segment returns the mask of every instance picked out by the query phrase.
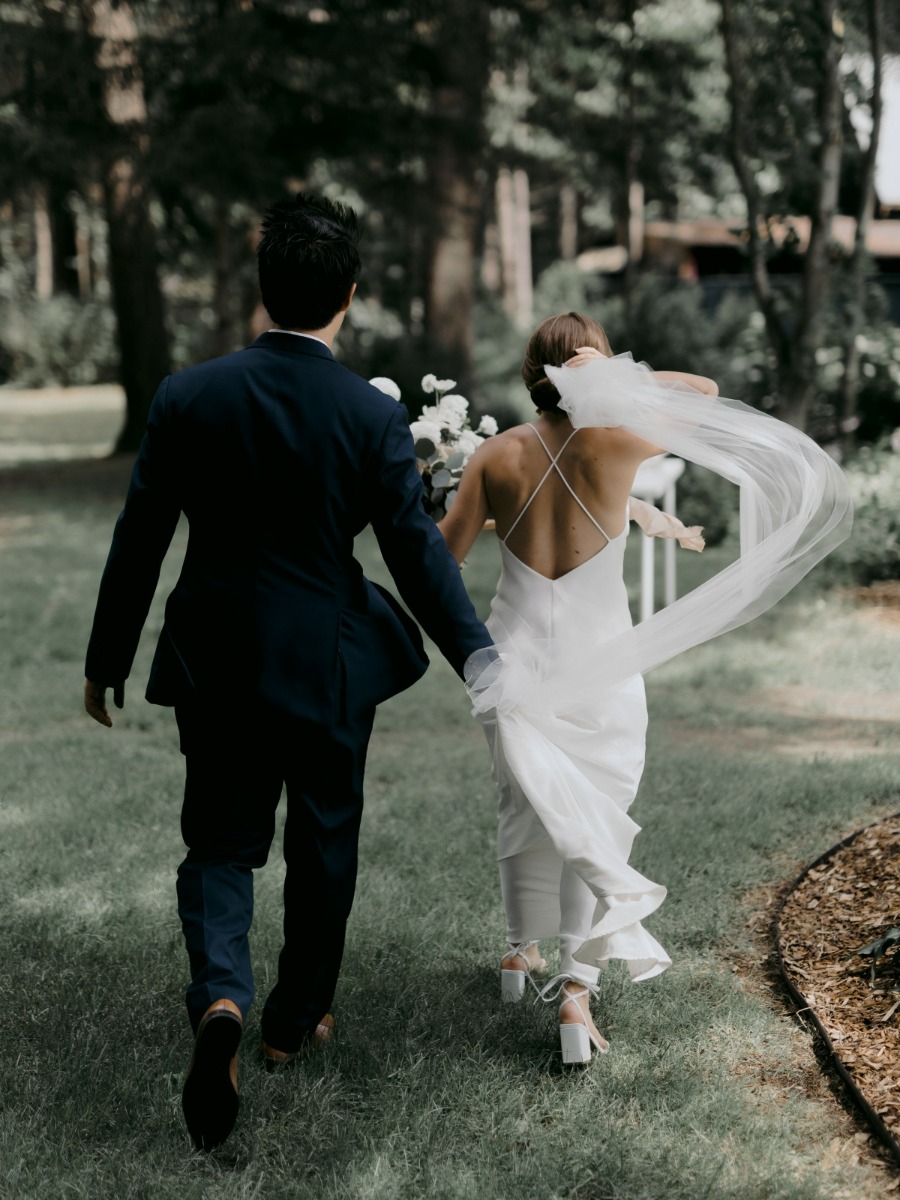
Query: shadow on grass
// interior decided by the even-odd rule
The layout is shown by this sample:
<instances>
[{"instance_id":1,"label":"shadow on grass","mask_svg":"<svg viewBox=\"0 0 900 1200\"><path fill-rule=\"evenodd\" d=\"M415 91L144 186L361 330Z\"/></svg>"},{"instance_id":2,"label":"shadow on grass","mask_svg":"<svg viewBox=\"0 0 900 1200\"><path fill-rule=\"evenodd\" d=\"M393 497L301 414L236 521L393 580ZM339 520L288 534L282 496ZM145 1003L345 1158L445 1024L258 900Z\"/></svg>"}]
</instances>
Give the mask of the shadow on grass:
<instances>
[{"instance_id":1,"label":"shadow on grass","mask_svg":"<svg viewBox=\"0 0 900 1200\"><path fill-rule=\"evenodd\" d=\"M0 494L5 501L12 500L20 506L27 501L42 509L51 496L56 504L70 502L85 498L107 501L123 500L134 462L134 455L118 455L105 458L74 459L62 462L28 464L12 467L0 468Z\"/></svg>"}]
</instances>

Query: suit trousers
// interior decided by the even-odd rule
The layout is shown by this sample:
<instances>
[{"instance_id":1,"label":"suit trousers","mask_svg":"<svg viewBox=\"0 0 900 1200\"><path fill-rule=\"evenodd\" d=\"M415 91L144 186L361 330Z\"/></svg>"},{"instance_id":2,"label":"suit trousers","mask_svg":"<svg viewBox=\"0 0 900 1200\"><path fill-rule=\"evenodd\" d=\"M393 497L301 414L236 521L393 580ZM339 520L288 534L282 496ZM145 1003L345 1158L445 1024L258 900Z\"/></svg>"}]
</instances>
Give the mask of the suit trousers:
<instances>
[{"instance_id":1,"label":"suit trousers","mask_svg":"<svg viewBox=\"0 0 900 1200\"><path fill-rule=\"evenodd\" d=\"M366 752L375 710L325 725L275 711L253 712L193 700L175 707L183 754L186 760L186 780L181 828L188 852L177 873L178 907L190 963L191 980L186 995L189 1018L195 1031L204 1012L215 1000L226 997L237 1003L245 1017L255 996L248 937L253 914L253 870L265 865L274 835L276 810L285 787L287 808L283 847L285 863L283 938L276 983L267 998L262 1017L262 1036L270 1045L287 1052L298 1050L332 1003L343 952L346 924L354 895Z\"/></svg>"}]
</instances>

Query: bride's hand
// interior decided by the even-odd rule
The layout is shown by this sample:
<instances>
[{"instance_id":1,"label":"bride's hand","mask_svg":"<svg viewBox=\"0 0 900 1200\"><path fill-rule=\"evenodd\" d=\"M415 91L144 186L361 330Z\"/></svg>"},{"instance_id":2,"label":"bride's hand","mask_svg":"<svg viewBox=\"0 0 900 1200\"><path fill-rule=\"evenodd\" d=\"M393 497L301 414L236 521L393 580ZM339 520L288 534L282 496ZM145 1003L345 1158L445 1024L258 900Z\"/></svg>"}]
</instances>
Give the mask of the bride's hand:
<instances>
[{"instance_id":1,"label":"bride's hand","mask_svg":"<svg viewBox=\"0 0 900 1200\"><path fill-rule=\"evenodd\" d=\"M567 367L577 367L595 359L607 357L602 352L593 347L577 347L574 356L562 364Z\"/></svg>"}]
</instances>

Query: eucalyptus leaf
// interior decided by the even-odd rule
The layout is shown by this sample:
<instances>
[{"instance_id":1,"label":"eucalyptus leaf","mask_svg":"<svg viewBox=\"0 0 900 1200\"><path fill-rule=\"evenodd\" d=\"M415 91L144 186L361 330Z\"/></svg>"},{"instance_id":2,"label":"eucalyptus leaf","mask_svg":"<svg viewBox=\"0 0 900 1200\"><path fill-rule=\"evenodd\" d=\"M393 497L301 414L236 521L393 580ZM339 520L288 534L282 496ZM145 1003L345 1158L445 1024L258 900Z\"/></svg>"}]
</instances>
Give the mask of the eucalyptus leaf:
<instances>
[{"instance_id":1,"label":"eucalyptus leaf","mask_svg":"<svg viewBox=\"0 0 900 1200\"><path fill-rule=\"evenodd\" d=\"M446 514L444 508L438 505L433 511L431 515L436 522L441 520Z\"/></svg>"},{"instance_id":2,"label":"eucalyptus leaf","mask_svg":"<svg viewBox=\"0 0 900 1200\"><path fill-rule=\"evenodd\" d=\"M877 965L879 958L886 955L889 949L894 948L900 943L900 926L891 928L874 941L858 949L855 953L861 956L871 957L870 982L874 984L876 976ZM891 959L891 965L897 962L896 952Z\"/></svg>"},{"instance_id":3,"label":"eucalyptus leaf","mask_svg":"<svg viewBox=\"0 0 900 1200\"><path fill-rule=\"evenodd\" d=\"M900 942L900 927L893 927L874 941L854 952L863 956L870 956L877 958L883 955L893 945Z\"/></svg>"},{"instance_id":4,"label":"eucalyptus leaf","mask_svg":"<svg viewBox=\"0 0 900 1200\"><path fill-rule=\"evenodd\" d=\"M452 470L456 469L460 469L465 465L466 457L464 451L456 451L448 457L446 464L447 468Z\"/></svg>"},{"instance_id":5,"label":"eucalyptus leaf","mask_svg":"<svg viewBox=\"0 0 900 1200\"><path fill-rule=\"evenodd\" d=\"M436 452L436 445L431 439L425 438L420 438L415 443L414 447L417 458L428 460Z\"/></svg>"},{"instance_id":6,"label":"eucalyptus leaf","mask_svg":"<svg viewBox=\"0 0 900 1200\"><path fill-rule=\"evenodd\" d=\"M455 488L448 491L445 498L444 505L447 512L449 512L457 498L457 491Z\"/></svg>"},{"instance_id":7,"label":"eucalyptus leaf","mask_svg":"<svg viewBox=\"0 0 900 1200\"><path fill-rule=\"evenodd\" d=\"M445 468L432 472L432 486L435 488L447 488L451 486L453 481L450 471Z\"/></svg>"}]
</instances>

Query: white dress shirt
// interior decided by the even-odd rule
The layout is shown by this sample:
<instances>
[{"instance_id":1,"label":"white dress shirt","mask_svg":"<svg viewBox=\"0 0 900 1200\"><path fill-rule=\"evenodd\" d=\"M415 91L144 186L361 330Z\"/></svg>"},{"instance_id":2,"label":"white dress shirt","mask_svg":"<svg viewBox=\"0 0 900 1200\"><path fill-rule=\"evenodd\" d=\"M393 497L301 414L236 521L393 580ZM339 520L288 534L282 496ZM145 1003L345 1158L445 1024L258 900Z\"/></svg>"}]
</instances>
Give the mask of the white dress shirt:
<instances>
[{"instance_id":1,"label":"white dress shirt","mask_svg":"<svg viewBox=\"0 0 900 1200\"><path fill-rule=\"evenodd\" d=\"M331 347L324 340L311 334L280 328L272 328L266 331L269 333L282 333L294 336L307 338L319 342L331 351Z\"/></svg>"}]
</instances>

